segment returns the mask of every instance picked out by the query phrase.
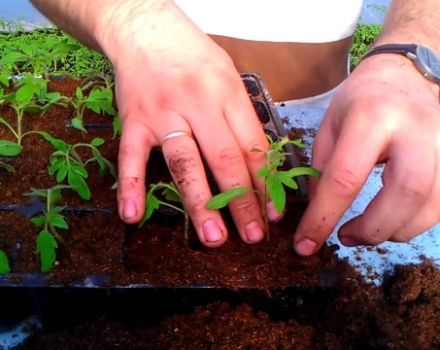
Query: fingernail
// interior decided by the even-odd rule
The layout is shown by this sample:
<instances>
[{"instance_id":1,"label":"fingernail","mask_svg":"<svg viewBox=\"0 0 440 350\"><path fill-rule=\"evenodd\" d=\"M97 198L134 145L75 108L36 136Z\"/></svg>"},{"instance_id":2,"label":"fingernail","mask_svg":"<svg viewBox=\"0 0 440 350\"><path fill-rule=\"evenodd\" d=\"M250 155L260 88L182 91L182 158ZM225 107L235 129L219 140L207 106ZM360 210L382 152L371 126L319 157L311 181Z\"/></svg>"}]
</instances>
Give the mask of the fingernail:
<instances>
[{"instance_id":1,"label":"fingernail","mask_svg":"<svg viewBox=\"0 0 440 350\"><path fill-rule=\"evenodd\" d=\"M306 238L301 240L295 244L295 249L298 254L303 256L307 256L312 255L315 251L317 247L317 243L309 239Z\"/></svg>"},{"instance_id":2,"label":"fingernail","mask_svg":"<svg viewBox=\"0 0 440 350\"><path fill-rule=\"evenodd\" d=\"M124 199L123 202L122 215L124 219L130 219L136 216L137 214L137 210L136 205L134 200L130 198L126 199Z\"/></svg>"},{"instance_id":3,"label":"fingernail","mask_svg":"<svg viewBox=\"0 0 440 350\"><path fill-rule=\"evenodd\" d=\"M202 228L204 237L206 242L208 242L212 243L220 241L223 237L223 233L217 222L211 219L205 221Z\"/></svg>"},{"instance_id":4,"label":"fingernail","mask_svg":"<svg viewBox=\"0 0 440 350\"><path fill-rule=\"evenodd\" d=\"M267 210L267 214L270 221L275 222L276 222L282 219L284 215L284 212L279 213L275 208L275 207L272 201L269 201L266 206Z\"/></svg>"},{"instance_id":5,"label":"fingernail","mask_svg":"<svg viewBox=\"0 0 440 350\"><path fill-rule=\"evenodd\" d=\"M353 238L349 236L340 236L339 239L343 245L350 247L356 246L361 244L360 242Z\"/></svg>"},{"instance_id":6,"label":"fingernail","mask_svg":"<svg viewBox=\"0 0 440 350\"><path fill-rule=\"evenodd\" d=\"M264 236L264 233L261 227L258 223L254 221L245 226L245 230L246 236L248 241L254 243L258 242L262 240Z\"/></svg>"}]
</instances>

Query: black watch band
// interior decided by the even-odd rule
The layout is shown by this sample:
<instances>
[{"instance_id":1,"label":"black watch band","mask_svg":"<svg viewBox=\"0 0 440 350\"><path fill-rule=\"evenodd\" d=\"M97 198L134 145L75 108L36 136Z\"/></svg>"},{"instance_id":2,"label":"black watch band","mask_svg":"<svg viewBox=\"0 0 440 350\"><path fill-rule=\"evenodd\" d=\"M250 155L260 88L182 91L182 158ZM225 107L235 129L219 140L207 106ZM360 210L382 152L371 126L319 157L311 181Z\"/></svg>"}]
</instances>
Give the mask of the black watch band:
<instances>
[{"instance_id":1,"label":"black watch band","mask_svg":"<svg viewBox=\"0 0 440 350\"><path fill-rule=\"evenodd\" d=\"M379 46L378 46L372 49L365 54L362 58L362 60L363 60L373 55L381 53L390 53L401 54L406 56L409 54L413 54L415 57L416 53L417 45L415 44L387 44Z\"/></svg>"}]
</instances>

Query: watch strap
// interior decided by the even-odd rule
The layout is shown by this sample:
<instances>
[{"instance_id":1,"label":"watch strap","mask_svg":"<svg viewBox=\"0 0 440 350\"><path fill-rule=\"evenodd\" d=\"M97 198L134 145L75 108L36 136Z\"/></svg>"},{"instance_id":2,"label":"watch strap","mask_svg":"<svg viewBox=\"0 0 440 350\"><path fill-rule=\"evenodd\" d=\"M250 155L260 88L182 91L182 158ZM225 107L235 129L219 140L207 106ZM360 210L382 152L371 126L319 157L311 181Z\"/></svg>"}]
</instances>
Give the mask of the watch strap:
<instances>
[{"instance_id":1,"label":"watch strap","mask_svg":"<svg viewBox=\"0 0 440 350\"><path fill-rule=\"evenodd\" d=\"M373 55L381 53L390 53L401 54L406 56L409 53L416 55L417 44L386 44L375 47L367 52L362 58L362 60L363 60Z\"/></svg>"}]
</instances>

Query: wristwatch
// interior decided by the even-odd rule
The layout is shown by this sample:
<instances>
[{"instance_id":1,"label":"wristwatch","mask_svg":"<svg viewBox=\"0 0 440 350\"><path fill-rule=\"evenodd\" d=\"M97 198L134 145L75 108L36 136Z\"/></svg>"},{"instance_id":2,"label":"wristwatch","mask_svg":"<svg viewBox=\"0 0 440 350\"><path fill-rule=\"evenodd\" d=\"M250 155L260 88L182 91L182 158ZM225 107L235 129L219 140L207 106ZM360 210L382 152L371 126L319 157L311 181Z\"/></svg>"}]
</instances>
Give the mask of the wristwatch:
<instances>
[{"instance_id":1,"label":"wristwatch","mask_svg":"<svg viewBox=\"0 0 440 350\"><path fill-rule=\"evenodd\" d=\"M392 53L404 55L413 61L415 65L424 77L440 85L440 58L430 49L422 45L410 44L389 44L378 46L372 49L363 56L362 60L373 55L381 53Z\"/></svg>"}]
</instances>

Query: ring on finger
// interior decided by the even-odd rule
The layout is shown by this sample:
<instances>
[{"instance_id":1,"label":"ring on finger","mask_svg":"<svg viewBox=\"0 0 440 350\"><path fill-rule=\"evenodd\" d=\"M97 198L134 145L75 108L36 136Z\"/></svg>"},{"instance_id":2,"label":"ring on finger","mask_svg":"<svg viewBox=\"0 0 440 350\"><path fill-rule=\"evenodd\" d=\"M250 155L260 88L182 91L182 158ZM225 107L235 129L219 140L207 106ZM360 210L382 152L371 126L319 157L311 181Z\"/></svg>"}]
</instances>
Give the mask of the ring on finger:
<instances>
[{"instance_id":1,"label":"ring on finger","mask_svg":"<svg viewBox=\"0 0 440 350\"><path fill-rule=\"evenodd\" d=\"M184 136L186 136L192 138L193 138L193 135L191 131L179 130L175 131L173 131L166 134L162 137L161 141L161 145L163 145L164 142L173 138Z\"/></svg>"}]
</instances>

